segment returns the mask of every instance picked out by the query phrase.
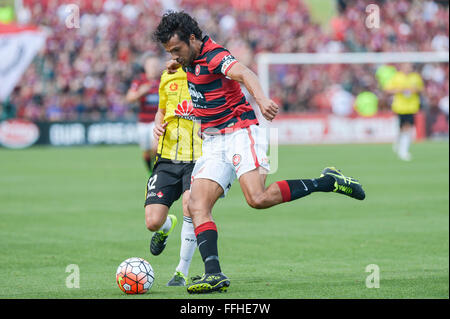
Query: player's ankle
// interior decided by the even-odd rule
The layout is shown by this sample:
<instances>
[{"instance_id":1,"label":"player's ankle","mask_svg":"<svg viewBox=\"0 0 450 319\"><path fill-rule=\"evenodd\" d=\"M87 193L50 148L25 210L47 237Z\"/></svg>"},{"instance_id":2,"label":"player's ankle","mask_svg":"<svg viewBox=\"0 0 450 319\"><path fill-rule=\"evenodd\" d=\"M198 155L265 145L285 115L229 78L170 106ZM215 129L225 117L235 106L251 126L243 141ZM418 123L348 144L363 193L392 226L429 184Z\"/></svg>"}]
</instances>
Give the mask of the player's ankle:
<instances>
[{"instance_id":1,"label":"player's ankle","mask_svg":"<svg viewBox=\"0 0 450 319\"><path fill-rule=\"evenodd\" d=\"M315 182L317 186L316 187L317 191L328 192L329 192L333 191L334 187L334 183L335 181L333 177L327 175L316 179L313 179L313 182Z\"/></svg>"}]
</instances>

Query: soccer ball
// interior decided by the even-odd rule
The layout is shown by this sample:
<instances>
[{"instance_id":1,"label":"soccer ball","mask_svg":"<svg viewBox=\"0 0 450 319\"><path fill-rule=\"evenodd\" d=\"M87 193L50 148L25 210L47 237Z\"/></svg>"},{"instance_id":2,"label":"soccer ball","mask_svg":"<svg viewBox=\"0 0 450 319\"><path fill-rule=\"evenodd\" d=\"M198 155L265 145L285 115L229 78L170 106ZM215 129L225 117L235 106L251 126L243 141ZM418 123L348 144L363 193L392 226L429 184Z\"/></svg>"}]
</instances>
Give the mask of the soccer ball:
<instances>
[{"instance_id":1,"label":"soccer ball","mask_svg":"<svg viewBox=\"0 0 450 319\"><path fill-rule=\"evenodd\" d=\"M121 263L117 269L116 274L116 280L119 287L122 291L128 294L143 294L149 291L153 284L154 280L154 274L153 269L149 262L141 258L137 257L133 257L127 259Z\"/></svg>"}]
</instances>

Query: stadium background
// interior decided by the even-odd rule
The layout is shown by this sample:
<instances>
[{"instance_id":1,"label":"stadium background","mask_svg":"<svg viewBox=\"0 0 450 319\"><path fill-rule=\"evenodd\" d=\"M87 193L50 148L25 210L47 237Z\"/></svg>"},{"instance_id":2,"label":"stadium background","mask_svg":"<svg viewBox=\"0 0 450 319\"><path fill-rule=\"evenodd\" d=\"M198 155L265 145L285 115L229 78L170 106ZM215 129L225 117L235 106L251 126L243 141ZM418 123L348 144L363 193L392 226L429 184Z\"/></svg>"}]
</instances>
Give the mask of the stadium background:
<instances>
[{"instance_id":1,"label":"stadium background","mask_svg":"<svg viewBox=\"0 0 450 319\"><path fill-rule=\"evenodd\" d=\"M282 53L387 52L448 51L448 1L380 1L381 28L365 28L365 8L371 1L190 1L118 1L110 0L82 1L36 1L23 0L23 8L18 16L23 23L39 26L47 31L46 44L23 74L11 95L1 106L0 119L21 118L35 122L100 121L134 121L137 108L125 103L125 94L140 67L140 59L145 52L153 52L164 58L169 58L160 46L150 39L161 12L170 8L181 8L197 16L205 32L224 45L243 63L256 72L256 55L261 52ZM357 114L352 107L356 96L363 91L375 92L379 100L379 113L390 112L391 96L382 91L375 76L377 65L358 64L354 65L334 64L309 66L287 65L270 66L270 95L281 107L284 113L333 114L349 117ZM423 135L430 137L448 136L448 63L426 63L413 66L425 82L421 108L426 117ZM80 7L80 28L67 29L66 20L69 12L65 6L72 3ZM340 100L339 105L333 106L334 100Z\"/></svg>"},{"instance_id":2,"label":"stadium background","mask_svg":"<svg viewBox=\"0 0 450 319\"><path fill-rule=\"evenodd\" d=\"M357 144L356 135L344 145L291 145L279 147L279 170L268 182L295 176L316 176L324 166L332 164L361 178L369 197L358 205L339 198L332 202L313 197L300 205L288 204L257 217L245 204L238 186L234 185L226 200L220 201L214 214L219 227L219 246L227 274L234 279L227 298L448 298L448 63L414 64L426 84L421 96L422 142L413 146L414 161L405 164L394 157L390 144ZM15 12L20 22L39 27L47 35L44 46L26 69L9 97L0 104L0 120L21 119L37 123L41 134L35 143L59 145L86 144L85 125L93 128L91 144L135 144L133 131L137 107L125 104L124 96L139 68L139 60L145 52L151 51L167 58L161 47L151 40L151 34L169 3L194 14L207 34L226 47L242 62L257 72L255 55L264 52L278 53L297 52L429 52L448 51L449 21L448 1L371 1L357 0L221 1L191 0L171 1L79 0L43 1L22 0L23 10ZM0 296L6 298L123 298L114 281L114 271L121 261L134 255L149 258L158 280L151 292L155 298L185 298L185 290L167 291L164 286L178 258L179 232L170 239L164 258L152 259L148 252L149 235L143 223L142 198L147 177L136 145L100 147L34 147L13 151L0 148L1 267L5 278ZM380 90L375 75L376 65L325 65L315 66L271 66L271 96L282 108L282 116L306 119L333 116L349 119L358 118L351 101L362 91L375 92L379 99L378 111L383 117L394 118L390 109L390 96ZM364 266L379 263L382 271L381 289L366 289ZM365 8L370 2L380 5L381 28L369 29L364 26ZM67 289L65 267L73 263L80 264L82 289ZM76 4L80 9L80 29L66 27L66 4ZM15 1L3 0L0 20L14 26L13 13L3 9ZM191 275L202 273L200 258L196 252ZM341 108L334 109L332 103L337 93L346 97ZM56 133L51 144L51 125ZM179 202L173 211L180 212Z\"/></svg>"}]
</instances>

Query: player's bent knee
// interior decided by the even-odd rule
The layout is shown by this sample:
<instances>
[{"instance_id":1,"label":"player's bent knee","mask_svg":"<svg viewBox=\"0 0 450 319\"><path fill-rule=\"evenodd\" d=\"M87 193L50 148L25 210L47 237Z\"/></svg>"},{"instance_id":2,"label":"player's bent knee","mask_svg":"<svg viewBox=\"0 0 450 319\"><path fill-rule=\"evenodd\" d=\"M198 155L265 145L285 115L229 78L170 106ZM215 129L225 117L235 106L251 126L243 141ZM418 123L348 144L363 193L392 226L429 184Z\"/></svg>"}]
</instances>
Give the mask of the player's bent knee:
<instances>
[{"instance_id":1,"label":"player's bent knee","mask_svg":"<svg viewBox=\"0 0 450 319\"><path fill-rule=\"evenodd\" d=\"M146 226L148 230L154 232L160 229L162 225L160 222L153 219L149 217L146 217Z\"/></svg>"},{"instance_id":2,"label":"player's bent knee","mask_svg":"<svg viewBox=\"0 0 450 319\"><path fill-rule=\"evenodd\" d=\"M246 200L249 206L255 209L262 209L267 208L265 201L263 196L250 194L251 195L246 196Z\"/></svg>"},{"instance_id":3,"label":"player's bent knee","mask_svg":"<svg viewBox=\"0 0 450 319\"><path fill-rule=\"evenodd\" d=\"M164 223L165 219L160 216L160 214L153 214L149 207L147 205L145 212L145 220L146 228L151 231L156 231L160 229Z\"/></svg>"}]
</instances>

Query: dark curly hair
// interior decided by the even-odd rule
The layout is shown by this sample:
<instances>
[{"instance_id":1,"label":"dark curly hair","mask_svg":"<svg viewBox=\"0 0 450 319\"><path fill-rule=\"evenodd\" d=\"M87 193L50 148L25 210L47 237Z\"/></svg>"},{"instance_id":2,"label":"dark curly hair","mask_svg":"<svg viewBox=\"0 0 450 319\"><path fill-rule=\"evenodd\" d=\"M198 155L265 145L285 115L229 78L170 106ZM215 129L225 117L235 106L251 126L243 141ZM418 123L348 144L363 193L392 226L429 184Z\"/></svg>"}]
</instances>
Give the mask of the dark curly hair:
<instances>
[{"instance_id":1,"label":"dark curly hair","mask_svg":"<svg viewBox=\"0 0 450 319\"><path fill-rule=\"evenodd\" d=\"M193 34L197 39L202 40L202 32L198 25L197 21L188 14L183 11L178 12L170 11L165 13L162 18L153 35L154 39L159 42L164 44L168 42L172 36L176 34L179 36L180 40L185 42L185 43L189 44L189 37Z\"/></svg>"}]
</instances>

